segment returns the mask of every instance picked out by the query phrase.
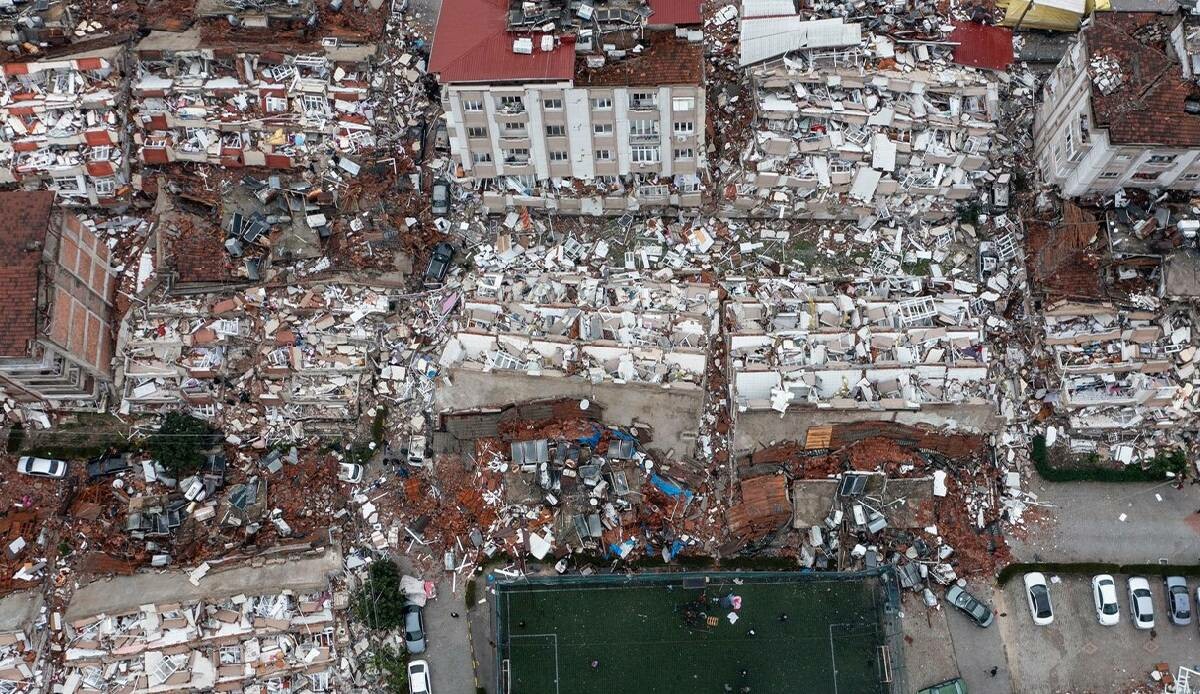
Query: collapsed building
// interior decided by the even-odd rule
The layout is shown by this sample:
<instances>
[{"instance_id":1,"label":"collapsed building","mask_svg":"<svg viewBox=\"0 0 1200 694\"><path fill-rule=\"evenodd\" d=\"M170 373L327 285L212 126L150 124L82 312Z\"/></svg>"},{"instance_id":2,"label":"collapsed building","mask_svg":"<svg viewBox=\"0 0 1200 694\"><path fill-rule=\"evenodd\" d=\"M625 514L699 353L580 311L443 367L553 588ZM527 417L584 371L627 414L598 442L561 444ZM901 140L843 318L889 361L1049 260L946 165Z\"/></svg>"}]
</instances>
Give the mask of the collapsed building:
<instances>
[{"instance_id":1,"label":"collapsed building","mask_svg":"<svg viewBox=\"0 0 1200 694\"><path fill-rule=\"evenodd\" d=\"M629 210L671 207L695 208L701 204L700 181L705 155L705 90L699 2L637 1L602 7L555 2L513 3L508 7L490 0L451 0L442 6L430 60L430 72L438 75L457 179L470 182L482 192L483 205L492 214L516 206L589 214L621 214Z\"/></svg>"},{"instance_id":2,"label":"collapsed building","mask_svg":"<svg viewBox=\"0 0 1200 694\"><path fill-rule=\"evenodd\" d=\"M1150 12L1097 12L1089 20L1044 85L1035 121L1035 156L1044 181L1058 186L1065 197L1111 194L1122 188L1166 189L1194 192L1200 185L1200 88L1196 84L1196 56L1200 54L1200 29L1193 20Z\"/></svg>"},{"instance_id":3,"label":"collapsed building","mask_svg":"<svg viewBox=\"0 0 1200 694\"><path fill-rule=\"evenodd\" d=\"M9 3L0 10L0 44L4 44L9 60L24 54L35 55L51 47L67 44L73 37L73 30L85 35L85 27L76 30L71 5L64 0L22 0ZM91 23L85 23L87 29Z\"/></svg>"},{"instance_id":4,"label":"collapsed building","mask_svg":"<svg viewBox=\"0 0 1200 694\"><path fill-rule=\"evenodd\" d=\"M132 84L134 120L139 129L135 137L139 159L145 164L168 164L174 162L198 162L230 167L265 167L275 169L303 168L314 162L337 161L343 172L358 173L358 164L341 160L376 146L372 126L374 115L368 95L370 87L370 62L376 46L335 44L300 53L285 53L253 47L226 46L203 41L199 25L181 33L153 32L135 46L136 74Z\"/></svg>"},{"instance_id":5,"label":"collapsed building","mask_svg":"<svg viewBox=\"0 0 1200 694\"><path fill-rule=\"evenodd\" d=\"M844 218L857 221L932 220L951 216L960 202L975 199L998 177L991 171L1001 96L999 81L986 71L954 65L926 44L901 45L884 33L864 35L861 24L838 19L808 19L796 13L790 4L761 0L746 0L740 26L739 63L749 81L753 108L750 136L735 175L726 178L718 199L725 214L782 217Z\"/></svg>"},{"instance_id":6,"label":"collapsed building","mask_svg":"<svg viewBox=\"0 0 1200 694\"><path fill-rule=\"evenodd\" d=\"M122 46L112 46L28 62L12 62L0 66L3 76L2 98L5 126L0 137L0 184L19 184L24 188L43 187L54 191L65 206L116 206L124 202L130 192L130 171L125 152L125 102Z\"/></svg>"},{"instance_id":7,"label":"collapsed building","mask_svg":"<svg viewBox=\"0 0 1200 694\"><path fill-rule=\"evenodd\" d=\"M890 281L800 282L767 279L732 295L727 311L730 368L729 387L739 421L755 419L759 412L800 417L826 416L838 421L901 417L935 421L955 420L978 427L987 423L994 409L988 377L989 352L972 296L955 294L952 285L941 291L922 291L922 280L898 278ZM962 288L973 291L971 283L962 282Z\"/></svg>"},{"instance_id":8,"label":"collapsed building","mask_svg":"<svg viewBox=\"0 0 1200 694\"><path fill-rule=\"evenodd\" d=\"M94 223L65 210L56 211L52 191L24 192L0 192L0 210L11 229L0 244L4 250L0 266L6 295L0 313L4 327L0 359L0 385L8 398L23 403L44 403L59 409L98 410L106 406L112 381L111 362L115 332L113 309L116 281L107 246L94 230Z\"/></svg>"}]
</instances>

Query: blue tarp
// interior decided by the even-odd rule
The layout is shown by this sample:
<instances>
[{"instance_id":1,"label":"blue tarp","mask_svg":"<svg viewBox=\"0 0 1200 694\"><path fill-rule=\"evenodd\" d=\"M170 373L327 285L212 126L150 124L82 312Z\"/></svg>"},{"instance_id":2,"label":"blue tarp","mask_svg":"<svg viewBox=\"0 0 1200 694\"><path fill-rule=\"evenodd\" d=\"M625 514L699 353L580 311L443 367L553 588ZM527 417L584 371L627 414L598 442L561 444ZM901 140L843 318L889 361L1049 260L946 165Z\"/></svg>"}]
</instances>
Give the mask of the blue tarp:
<instances>
[{"instance_id":1,"label":"blue tarp","mask_svg":"<svg viewBox=\"0 0 1200 694\"><path fill-rule=\"evenodd\" d=\"M611 544L609 548L616 556L623 559L636 547L636 543L633 539L629 539L620 544Z\"/></svg>"},{"instance_id":2,"label":"blue tarp","mask_svg":"<svg viewBox=\"0 0 1200 694\"><path fill-rule=\"evenodd\" d=\"M682 496L689 500L693 497L692 492L683 489L674 483L667 480L661 477L656 474L652 473L651 477L651 481L653 485L666 494L673 497L678 497Z\"/></svg>"},{"instance_id":3,"label":"blue tarp","mask_svg":"<svg viewBox=\"0 0 1200 694\"><path fill-rule=\"evenodd\" d=\"M596 426L593 430L592 434L587 437L576 439L579 444L594 447L599 443L603 431L600 427Z\"/></svg>"}]
</instances>

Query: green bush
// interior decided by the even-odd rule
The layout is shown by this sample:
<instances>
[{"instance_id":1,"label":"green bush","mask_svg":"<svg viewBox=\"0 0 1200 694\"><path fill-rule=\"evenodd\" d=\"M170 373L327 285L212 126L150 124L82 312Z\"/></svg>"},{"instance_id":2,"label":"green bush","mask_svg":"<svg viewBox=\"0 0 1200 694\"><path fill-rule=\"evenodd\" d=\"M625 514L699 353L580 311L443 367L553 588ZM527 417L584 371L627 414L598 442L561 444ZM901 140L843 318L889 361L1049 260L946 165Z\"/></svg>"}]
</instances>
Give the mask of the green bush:
<instances>
[{"instance_id":1,"label":"green bush","mask_svg":"<svg viewBox=\"0 0 1200 694\"><path fill-rule=\"evenodd\" d=\"M1122 564L1098 562L1030 562L1006 565L999 573L997 579L998 584L1003 585L1017 575L1032 572L1038 572L1056 574L1090 575L1103 574L1153 575L1165 576L1169 575L1192 576L1200 576L1200 564L1172 564L1142 563Z\"/></svg>"},{"instance_id":2,"label":"green bush","mask_svg":"<svg viewBox=\"0 0 1200 694\"><path fill-rule=\"evenodd\" d=\"M8 454L15 454L20 451L25 435L24 427L20 424L14 424L9 430L7 439L6 450Z\"/></svg>"},{"instance_id":3,"label":"green bush","mask_svg":"<svg viewBox=\"0 0 1200 694\"><path fill-rule=\"evenodd\" d=\"M391 629L403 624L403 609L405 602L400 586L400 571L396 564L388 559L371 564L365 585L354 595L353 606L356 614L370 629Z\"/></svg>"},{"instance_id":4,"label":"green bush","mask_svg":"<svg viewBox=\"0 0 1200 694\"><path fill-rule=\"evenodd\" d=\"M1136 465L1129 465L1117 468L1099 466L1099 458L1092 453L1081 467L1062 467L1052 465L1050 452L1047 448L1044 436L1039 435L1032 438L1031 457L1040 476L1047 481L1054 482L1093 481L1098 482L1135 482L1162 481L1167 479L1167 471L1180 475L1186 468L1186 458L1182 451L1176 450L1158 454L1144 467Z\"/></svg>"},{"instance_id":5,"label":"green bush","mask_svg":"<svg viewBox=\"0 0 1200 694\"><path fill-rule=\"evenodd\" d=\"M158 431L148 439L146 446L155 459L171 472L176 479L181 479L199 470L203 463L204 458L201 452L207 438L212 432L206 422L181 412L172 412L167 415Z\"/></svg>"},{"instance_id":6,"label":"green bush","mask_svg":"<svg viewBox=\"0 0 1200 694\"><path fill-rule=\"evenodd\" d=\"M407 694L407 663L408 657L407 653L399 653L388 646L379 646L373 655L372 663L373 667L378 673L389 694Z\"/></svg>"},{"instance_id":7,"label":"green bush","mask_svg":"<svg viewBox=\"0 0 1200 694\"><path fill-rule=\"evenodd\" d=\"M371 430L372 436L372 440L378 448L384 441L386 432L385 428L388 411L386 406L379 406L374 417Z\"/></svg>"}]
</instances>

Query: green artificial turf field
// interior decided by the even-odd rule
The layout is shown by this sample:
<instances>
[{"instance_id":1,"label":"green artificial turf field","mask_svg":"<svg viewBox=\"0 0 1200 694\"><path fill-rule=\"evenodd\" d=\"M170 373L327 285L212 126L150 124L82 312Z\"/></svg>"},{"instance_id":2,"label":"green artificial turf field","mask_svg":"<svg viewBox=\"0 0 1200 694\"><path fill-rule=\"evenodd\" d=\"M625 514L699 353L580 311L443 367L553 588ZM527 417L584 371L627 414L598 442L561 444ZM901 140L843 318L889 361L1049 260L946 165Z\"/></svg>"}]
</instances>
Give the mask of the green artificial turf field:
<instances>
[{"instance_id":1,"label":"green artificial turf field","mask_svg":"<svg viewBox=\"0 0 1200 694\"><path fill-rule=\"evenodd\" d=\"M497 585L497 623L500 672L510 694L697 694L748 690L756 694L799 692L862 694L889 691L881 679L880 646L884 643L878 577L832 580L813 575L761 578L743 574L738 585L731 575L709 574L707 585L693 575L686 584L676 576L669 582L602 583L595 580ZM727 616L733 610L719 601L732 593L742 599L736 623L731 624ZM716 626L709 626L707 617L717 617Z\"/></svg>"}]
</instances>

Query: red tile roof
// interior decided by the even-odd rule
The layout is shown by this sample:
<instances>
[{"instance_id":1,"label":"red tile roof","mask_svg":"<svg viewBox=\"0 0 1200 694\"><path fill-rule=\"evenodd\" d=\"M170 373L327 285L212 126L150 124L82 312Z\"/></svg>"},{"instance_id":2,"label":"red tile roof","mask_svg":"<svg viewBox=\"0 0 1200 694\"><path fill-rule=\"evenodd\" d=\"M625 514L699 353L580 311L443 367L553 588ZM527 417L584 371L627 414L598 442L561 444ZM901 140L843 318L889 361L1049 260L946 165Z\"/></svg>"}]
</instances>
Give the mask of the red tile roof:
<instances>
[{"instance_id":1,"label":"red tile roof","mask_svg":"<svg viewBox=\"0 0 1200 694\"><path fill-rule=\"evenodd\" d=\"M686 84L697 85L702 84L704 73L703 49L701 43L692 43L675 37L673 31L658 31L645 34L649 40L641 54L630 53L627 57L610 62L600 68L587 68L585 59L581 58L578 63L575 79L576 86L652 86Z\"/></svg>"},{"instance_id":2,"label":"red tile roof","mask_svg":"<svg viewBox=\"0 0 1200 694\"><path fill-rule=\"evenodd\" d=\"M507 29L507 0L444 0L435 31L428 71L438 74L442 83L560 80L571 79L574 67L574 38L566 37L549 52L540 50L540 35L530 35L534 44L533 55L513 53L513 40L529 34L510 33Z\"/></svg>"},{"instance_id":3,"label":"red tile roof","mask_svg":"<svg viewBox=\"0 0 1200 694\"><path fill-rule=\"evenodd\" d=\"M1108 94L1103 94L1094 82L1091 89L1092 105L1097 126L1108 129L1110 143L1124 145L1155 145L1192 148L1200 147L1200 116L1186 113L1185 101L1200 96L1200 87L1183 79L1179 65L1167 52L1173 50L1167 43L1167 37L1179 20L1150 12L1096 12L1090 27L1083 32L1089 59L1110 58L1120 66L1122 84Z\"/></svg>"},{"instance_id":4,"label":"red tile roof","mask_svg":"<svg viewBox=\"0 0 1200 694\"><path fill-rule=\"evenodd\" d=\"M978 23L956 21L954 30L949 37L948 41L957 43L953 50L953 62L965 66L1003 71L1013 62L1012 30L1004 27L984 25Z\"/></svg>"},{"instance_id":5,"label":"red tile roof","mask_svg":"<svg viewBox=\"0 0 1200 694\"><path fill-rule=\"evenodd\" d=\"M0 327L0 356L13 357L28 355L28 343L35 338L37 329L37 303L38 269L49 226L55 193L48 191L29 192L18 191L0 193L0 218L5 220L4 231L0 233Z\"/></svg>"},{"instance_id":6,"label":"red tile roof","mask_svg":"<svg viewBox=\"0 0 1200 694\"><path fill-rule=\"evenodd\" d=\"M670 25L674 26L700 24L702 20L700 0L649 0L649 5L652 11L648 23L652 25Z\"/></svg>"}]
</instances>

